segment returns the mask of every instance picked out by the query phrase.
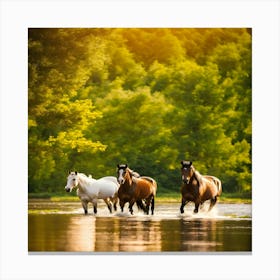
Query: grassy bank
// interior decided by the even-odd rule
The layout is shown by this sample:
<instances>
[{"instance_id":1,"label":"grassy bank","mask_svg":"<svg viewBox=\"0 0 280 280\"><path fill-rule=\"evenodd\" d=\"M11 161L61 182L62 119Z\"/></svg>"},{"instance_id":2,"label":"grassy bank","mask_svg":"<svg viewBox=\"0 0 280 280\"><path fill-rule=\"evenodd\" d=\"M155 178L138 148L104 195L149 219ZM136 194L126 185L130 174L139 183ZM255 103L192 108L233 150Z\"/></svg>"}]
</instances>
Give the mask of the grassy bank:
<instances>
[{"instance_id":1,"label":"grassy bank","mask_svg":"<svg viewBox=\"0 0 280 280\"><path fill-rule=\"evenodd\" d=\"M250 197L248 194L234 193L223 193L221 197L218 198L219 203L252 203L251 195ZM176 202L180 203L181 201L181 194L179 193L164 193L162 194L157 194L157 201L162 202Z\"/></svg>"},{"instance_id":2,"label":"grassy bank","mask_svg":"<svg viewBox=\"0 0 280 280\"><path fill-rule=\"evenodd\" d=\"M75 192L71 193L64 193L66 194L58 193L30 193L28 194L28 198L33 199L48 199L55 202L61 202L65 201L68 202L72 202L79 201L79 199L75 193ZM252 203L252 200L250 196L251 195L239 193L223 193L221 197L218 199L219 203ZM157 202L172 203L180 203L181 199L181 197L180 193L174 192L170 192L172 193L158 193L156 199Z\"/></svg>"}]
</instances>

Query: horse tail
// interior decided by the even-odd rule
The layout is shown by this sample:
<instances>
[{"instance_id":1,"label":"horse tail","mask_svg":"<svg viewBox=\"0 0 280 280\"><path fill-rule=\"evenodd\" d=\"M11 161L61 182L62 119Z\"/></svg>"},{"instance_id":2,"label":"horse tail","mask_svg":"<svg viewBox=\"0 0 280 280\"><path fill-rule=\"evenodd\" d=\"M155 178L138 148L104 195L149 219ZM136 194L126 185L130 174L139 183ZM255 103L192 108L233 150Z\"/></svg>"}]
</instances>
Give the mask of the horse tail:
<instances>
[{"instance_id":1,"label":"horse tail","mask_svg":"<svg viewBox=\"0 0 280 280\"><path fill-rule=\"evenodd\" d=\"M145 180L153 184L154 190L154 196L156 193L157 189L157 185L156 181L152 178L147 176L141 176L140 178Z\"/></svg>"},{"instance_id":2,"label":"horse tail","mask_svg":"<svg viewBox=\"0 0 280 280\"><path fill-rule=\"evenodd\" d=\"M222 192L222 186L221 182L218 178L214 177L214 182L217 188L217 195L220 196Z\"/></svg>"},{"instance_id":3,"label":"horse tail","mask_svg":"<svg viewBox=\"0 0 280 280\"><path fill-rule=\"evenodd\" d=\"M157 189L157 183L154 179L153 181L154 191L154 197L156 195ZM153 199L154 199L154 198L153 197ZM153 201L153 203L154 203L154 202Z\"/></svg>"},{"instance_id":4,"label":"horse tail","mask_svg":"<svg viewBox=\"0 0 280 280\"><path fill-rule=\"evenodd\" d=\"M205 177L214 184L217 190L217 196L220 196L222 192L222 186L221 182L218 178L214 176L206 175Z\"/></svg>"}]
</instances>

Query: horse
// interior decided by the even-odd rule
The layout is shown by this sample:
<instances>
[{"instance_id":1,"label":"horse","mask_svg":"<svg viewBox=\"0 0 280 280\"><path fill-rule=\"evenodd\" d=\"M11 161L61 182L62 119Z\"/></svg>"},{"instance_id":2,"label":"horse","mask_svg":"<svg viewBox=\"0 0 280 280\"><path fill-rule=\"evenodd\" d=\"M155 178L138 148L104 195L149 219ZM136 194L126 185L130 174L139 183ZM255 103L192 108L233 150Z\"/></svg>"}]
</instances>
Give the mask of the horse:
<instances>
[{"instance_id":1,"label":"horse","mask_svg":"<svg viewBox=\"0 0 280 280\"><path fill-rule=\"evenodd\" d=\"M146 210L146 206L144 206L142 199L140 199L136 201L137 207L145 212ZM139 178L142 176L137 172L128 168L129 170L129 171L133 177Z\"/></svg>"},{"instance_id":2,"label":"horse","mask_svg":"<svg viewBox=\"0 0 280 280\"><path fill-rule=\"evenodd\" d=\"M184 213L184 206L190 201L194 202L195 206L194 213L198 213L198 209L200 204L202 205L206 200L210 200L210 205L208 211L209 211L213 208L217 201L217 197L221 195L222 190L222 186L221 181L217 178L213 176L207 175L202 175L196 170L192 164L192 161L187 161L183 160L181 163L182 184L181 188L182 200L180 210L181 213Z\"/></svg>"},{"instance_id":3,"label":"horse","mask_svg":"<svg viewBox=\"0 0 280 280\"><path fill-rule=\"evenodd\" d=\"M117 179L120 184L118 192L119 202L122 213L125 203L128 202L129 204L129 211L133 216L133 206L136 201L138 207L142 202L142 200L145 200L146 204L145 208L142 204L143 209L146 214L149 214L149 209L151 204L151 212L152 216L154 213L155 197L157 188L157 184L155 180L150 177L144 176L138 177L132 175L136 173L128 168L127 164L118 164L117 167L118 168L117 175Z\"/></svg>"},{"instance_id":4,"label":"horse","mask_svg":"<svg viewBox=\"0 0 280 280\"><path fill-rule=\"evenodd\" d=\"M77 188L77 194L81 201L83 209L85 214L88 214L88 204L90 201L93 205L93 210L96 215L97 212L97 205L98 199L103 199L109 210L112 214L112 203L115 211L117 210L118 194L119 184L114 176L109 176L103 177L99 179L95 179L90 175L88 178L85 174L76 172L69 172L67 179L67 184L64 189L68 192L72 192L73 188Z\"/></svg>"}]
</instances>

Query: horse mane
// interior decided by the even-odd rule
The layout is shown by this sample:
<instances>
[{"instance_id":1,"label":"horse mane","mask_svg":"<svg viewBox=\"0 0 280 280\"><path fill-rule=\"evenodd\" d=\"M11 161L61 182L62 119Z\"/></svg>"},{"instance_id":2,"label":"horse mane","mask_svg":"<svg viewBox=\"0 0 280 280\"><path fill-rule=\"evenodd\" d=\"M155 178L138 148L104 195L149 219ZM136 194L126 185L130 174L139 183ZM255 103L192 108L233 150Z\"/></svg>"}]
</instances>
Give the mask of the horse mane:
<instances>
[{"instance_id":1,"label":"horse mane","mask_svg":"<svg viewBox=\"0 0 280 280\"><path fill-rule=\"evenodd\" d=\"M90 176L85 175L87 174L82 173L78 173L81 178L80 179L85 182L89 182L87 183L92 182L97 180L95 179L90 175Z\"/></svg>"},{"instance_id":2,"label":"horse mane","mask_svg":"<svg viewBox=\"0 0 280 280\"><path fill-rule=\"evenodd\" d=\"M78 173L79 175L83 177L89 178L91 178L86 175L87 174L82 173Z\"/></svg>"},{"instance_id":3,"label":"horse mane","mask_svg":"<svg viewBox=\"0 0 280 280\"><path fill-rule=\"evenodd\" d=\"M137 172L136 172L133 170L127 167L127 169L130 175L134 177L138 177L136 178L140 177L140 174Z\"/></svg>"},{"instance_id":4,"label":"horse mane","mask_svg":"<svg viewBox=\"0 0 280 280\"><path fill-rule=\"evenodd\" d=\"M193 167L194 172L194 176L198 182L199 184L199 186L203 184L203 176Z\"/></svg>"}]
</instances>

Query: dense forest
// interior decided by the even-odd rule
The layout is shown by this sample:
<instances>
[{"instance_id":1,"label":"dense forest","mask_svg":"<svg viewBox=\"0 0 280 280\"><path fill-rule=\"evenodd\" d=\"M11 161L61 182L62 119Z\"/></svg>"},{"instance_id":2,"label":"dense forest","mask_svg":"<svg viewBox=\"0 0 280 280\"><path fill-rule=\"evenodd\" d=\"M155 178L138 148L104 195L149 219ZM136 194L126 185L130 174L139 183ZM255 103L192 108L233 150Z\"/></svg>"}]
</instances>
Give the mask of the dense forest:
<instances>
[{"instance_id":1,"label":"dense forest","mask_svg":"<svg viewBox=\"0 0 280 280\"><path fill-rule=\"evenodd\" d=\"M252 90L251 86L252 62L252 38L250 29L234 28L138 28L71 28L67 29L51 28L30 28L28 34L28 175L29 192L63 192L69 170L76 170L97 177L116 174L116 164L125 162L133 169L143 175L149 175L158 181L158 192L165 193L179 191L181 181L180 164L181 159L192 160L199 173L215 175L220 178L225 192L251 193Z\"/></svg>"}]
</instances>

